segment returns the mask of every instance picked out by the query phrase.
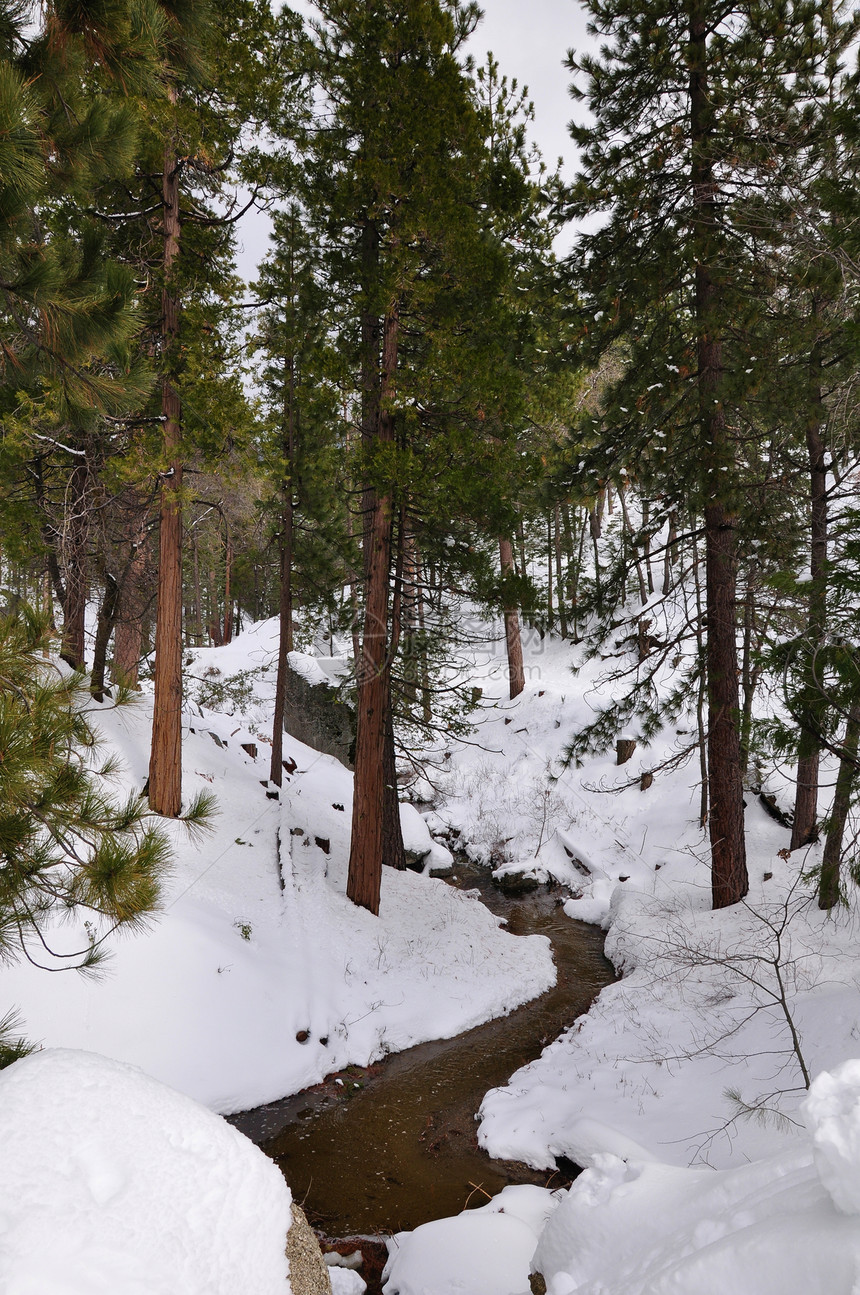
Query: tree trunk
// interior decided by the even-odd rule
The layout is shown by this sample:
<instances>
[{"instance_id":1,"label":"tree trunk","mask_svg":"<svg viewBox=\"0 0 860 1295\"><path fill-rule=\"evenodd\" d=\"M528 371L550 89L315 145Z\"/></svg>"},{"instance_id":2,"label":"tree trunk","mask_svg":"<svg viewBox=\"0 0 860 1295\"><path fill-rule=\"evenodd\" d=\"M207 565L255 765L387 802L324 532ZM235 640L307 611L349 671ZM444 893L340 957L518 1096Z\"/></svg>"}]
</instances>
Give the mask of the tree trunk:
<instances>
[{"instance_id":1,"label":"tree trunk","mask_svg":"<svg viewBox=\"0 0 860 1295\"><path fill-rule=\"evenodd\" d=\"M193 591L194 627L194 642L196 647L203 646L204 636L199 561L199 544L196 529L192 528ZM255 585L257 577L257 569L255 565Z\"/></svg>"},{"instance_id":2,"label":"tree trunk","mask_svg":"<svg viewBox=\"0 0 860 1295\"><path fill-rule=\"evenodd\" d=\"M525 685L521 634L517 607L509 603L504 609L504 619L509 680L509 694L511 701L522 692ZM513 553L511 541L500 537L499 542L500 564L503 579L513 573Z\"/></svg>"},{"instance_id":3,"label":"tree trunk","mask_svg":"<svg viewBox=\"0 0 860 1295\"><path fill-rule=\"evenodd\" d=\"M85 617L89 583L89 556L88 552L89 526L87 507L87 490L89 475L87 462L79 462L72 468L66 494L67 503L63 542L61 550L64 578L63 623L60 657L75 670L83 670L85 666Z\"/></svg>"},{"instance_id":4,"label":"tree trunk","mask_svg":"<svg viewBox=\"0 0 860 1295\"><path fill-rule=\"evenodd\" d=\"M350 610L351 614L350 625L352 642L354 670L357 676L361 654L358 583L358 573L354 570L350 570L349 587ZM347 534L350 542L353 538L354 532L352 512L348 507L346 515ZM350 430L347 429L347 454L350 455ZM347 412L346 401L344 398L344 421L347 422Z\"/></svg>"},{"instance_id":5,"label":"tree trunk","mask_svg":"<svg viewBox=\"0 0 860 1295\"><path fill-rule=\"evenodd\" d=\"M626 541L629 545L634 567L637 577L640 601L643 606L648 602L648 593L642 567L635 549L634 534L634 529L630 520L626 498L626 486L619 485L618 494L622 512L622 526Z\"/></svg>"},{"instance_id":6,"label":"tree trunk","mask_svg":"<svg viewBox=\"0 0 860 1295\"><path fill-rule=\"evenodd\" d=\"M673 510L669 515L668 532L664 555L664 565L662 589L663 596L667 596L672 587L672 566L674 559L674 553L677 542L676 514Z\"/></svg>"},{"instance_id":7,"label":"tree trunk","mask_svg":"<svg viewBox=\"0 0 860 1295\"><path fill-rule=\"evenodd\" d=\"M601 490L589 514L589 524L593 550L595 606L598 612L602 612L603 602L599 548L598 542L602 532L602 519L606 496L605 490Z\"/></svg>"},{"instance_id":8,"label":"tree trunk","mask_svg":"<svg viewBox=\"0 0 860 1295\"><path fill-rule=\"evenodd\" d=\"M696 714L700 777L700 801L699 822L702 829L707 826L709 814L707 732L705 719L706 699L706 681L704 619L698 546L698 541L694 534L693 539L692 564L696 601L696 629L697 651L699 666Z\"/></svg>"},{"instance_id":9,"label":"tree trunk","mask_svg":"<svg viewBox=\"0 0 860 1295\"><path fill-rule=\"evenodd\" d=\"M387 657L389 581L391 553L392 500L390 494L379 495L369 483L365 488L365 567L366 591L361 663L357 680L357 730L351 843L346 894L353 902L375 914L379 911L383 850L383 826L386 779L386 742L387 710L390 703L390 662ZM386 314L383 331L381 387L372 380L369 352L363 355L363 393L362 434L383 443L394 442L394 418L390 405L397 363L398 317L394 305ZM373 330L362 321L363 346L373 346ZM378 392L375 439L370 416L374 392ZM378 257L378 237L374 249Z\"/></svg>"},{"instance_id":10,"label":"tree trunk","mask_svg":"<svg viewBox=\"0 0 860 1295\"><path fill-rule=\"evenodd\" d=\"M852 790L856 781L858 741L860 737L860 703L855 703L851 708L847 720L833 803L828 825L819 883L818 904L820 909L830 910L839 900L840 878L840 863L844 831L850 807Z\"/></svg>"},{"instance_id":11,"label":"tree trunk","mask_svg":"<svg viewBox=\"0 0 860 1295\"><path fill-rule=\"evenodd\" d=\"M292 580L294 525L294 500L293 469L295 450L295 355L288 356L287 406L282 442L285 478L282 489L281 547L279 607L279 643L274 715L273 720L270 780L279 787L283 784L283 734L287 692L289 685L289 654L293 649L293 595Z\"/></svg>"},{"instance_id":12,"label":"tree trunk","mask_svg":"<svg viewBox=\"0 0 860 1295\"><path fill-rule=\"evenodd\" d=\"M224 620L223 643L228 644L232 641L233 633L233 598L231 586L232 570L234 556L232 535L228 526L225 544L225 570L224 593Z\"/></svg>"},{"instance_id":13,"label":"tree trunk","mask_svg":"<svg viewBox=\"0 0 860 1295\"><path fill-rule=\"evenodd\" d=\"M389 685L385 729L384 758L383 836L382 857L383 865L403 871L406 867L406 858L401 825L396 765L396 749L394 729L394 700L391 685L391 670L399 648L402 629L406 514L402 504L398 516L394 587L389 644L387 652Z\"/></svg>"},{"instance_id":14,"label":"tree trunk","mask_svg":"<svg viewBox=\"0 0 860 1295\"><path fill-rule=\"evenodd\" d=\"M708 87L706 42L709 14L703 0L692 4L690 31L690 112L692 152L691 173L694 205L695 307L699 409L706 501L705 508L708 735L709 812L713 907L719 908L737 903L748 892L740 763L738 669L735 619L737 547L735 521L725 499L721 468L734 468L734 456L722 401L724 369L718 318L719 289L711 267L717 255L718 192L710 151L713 108Z\"/></svg>"},{"instance_id":15,"label":"tree trunk","mask_svg":"<svg viewBox=\"0 0 860 1295\"><path fill-rule=\"evenodd\" d=\"M641 504L642 512L642 527L644 562L647 579L647 587L649 595L654 595L654 586L651 555L650 514L650 505L648 499L642 498Z\"/></svg>"},{"instance_id":16,"label":"tree trunk","mask_svg":"<svg viewBox=\"0 0 860 1295\"><path fill-rule=\"evenodd\" d=\"M552 527L552 513L548 510L547 515L547 630L551 633L554 623L553 598L553 550Z\"/></svg>"},{"instance_id":17,"label":"tree trunk","mask_svg":"<svg viewBox=\"0 0 860 1295\"><path fill-rule=\"evenodd\" d=\"M91 675L91 692L96 701L103 702L105 694L105 678L108 646L117 616L119 600L119 588L116 580L109 572L103 571L104 590L99 609Z\"/></svg>"},{"instance_id":18,"label":"tree trunk","mask_svg":"<svg viewBox=\"0 0 860 1295\"><path fill-rule=\"evenodd\" d=\"M416 558L418 567L417 578L417 611L420 646L420 674L422 705L422 716L425 724L429 725L432 721L432 702L430 684L429 666L427 656L425 607L423 590L424 586L424 578L420 558L416 549Z\"/></svg>"},{"instance_id":19,"label":"tree trunk","mask_svg":"<svg viewBox=\"0 0 860 1295\"><path fill-rule=\"evenodd\" d=\"M147 610L148 596L145 588L149 559L147 521L145 512L142 506L131 544L131 550L120 585L117 623L115 631L113 676L119 682L130 687L137 687L140 662L143 654L143 620Z\"/></svg>"},{"instance_id":20,"label":"tree trunk","mask_svg":"<svg viewBox=\"0 0 860 1295\"><path fill-rule=\"evenodd\" d=\"M559 623L561 636L567 639L567 622L564 595L564 584L562 570L562 557L560 511L557 504L553 512L554 532L554 542L556 573L556 589Z\"/></svg>"},{"instance_id":21,"label":"tree trunk","mask_svg":"<svg viewBox=\"0 0 860 1295\"><path fill-rule=\"evenodd\" d=\"M573 624L573 639L575 643L579 643L578 622L578 600L580 581L583 569L585 536L589 523L589 515L588 510L584 508L580 525L571 596L571 604Z\"/></svg>"},{"instance_id":22,"label":"tree trunk","mask_svg":"<svg viewBox=\"0 0 860 1295\"><path fill-rule=\"evenodd\" d=\"M752 730L754 694L757 677L752 665L753 639L756 623L756 593L755 582L756 562L751 562L749 567L748 582L744 605L741 677L743 701L740 744L742 777L748 773Z\"/></svg>"},{"instance_id":23,"label":"tree trunk","mask_svg":"<svg viewBox=\"0 0 860 1295\"><path fill-rule=\"evenodd\" d=\"M516 529L518 548L520 557L521 573L524 579L528 573L525 541L524 524L521 516L517 518ZM513 569L513 555L511 558L511 569Z\"/></svg>"},{"instance_id":24,"label":"tree trunk","mask_svg":"<svg viewBox=\"0 0 860 1295\"><path fill-rule=\"evenodd\" d=\"M162 326L165 371L162 378L162 410L164 446L168 469L161 486L157 615L156 623L153 724L149 776L149 803L154 812L176 818L181 811L182 609L182 465L179 455L181 409L179 396L171 382L179 329L179 301L172 285L174 263L179 251L181 230L179 199L179 162L169 144L165 150L163 178L163 248L165 283L162 295Z\"/></svg>"},{"instance_id":25,"label":"tree trunk","mask_svg":"<svg viewBox=\"0 0 860 1295\"><path fill-rule=\"evenodd\" d=\"M826 627L826 572L828 529L828 507L826 486L825 441L822 431L824 416L821 382L821 348L816 344L812 351L809 368L809 411L806 424L806 435L810 481L811 519L811 582L809 588L807 635L810 661L802 706L794 816L790 846L792 850L805 846L817 839L817 807L819 776L819 745L816 733L816 711L821 707L821 700L813 680L814 657L823 640Z\"/></svg>"}]
</instances>

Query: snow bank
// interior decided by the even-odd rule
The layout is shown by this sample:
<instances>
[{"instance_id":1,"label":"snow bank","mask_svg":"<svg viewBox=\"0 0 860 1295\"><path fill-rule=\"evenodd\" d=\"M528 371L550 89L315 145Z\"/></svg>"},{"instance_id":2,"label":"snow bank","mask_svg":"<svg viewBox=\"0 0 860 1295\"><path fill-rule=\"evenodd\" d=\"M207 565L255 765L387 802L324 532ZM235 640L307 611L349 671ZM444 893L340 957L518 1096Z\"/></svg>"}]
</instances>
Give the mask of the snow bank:
<instances>
[{"instance_id":1,"label":"snow bank","mask_svg":"<svg viewBox=\"0 0 860 1295\"><path fill-rule=\"evenodd\" d=\"M832 1073L824 1073L817 1078L803 1107L806 1122L812 1134L816 1169L838 1210L847 1215L860 1215L860 1060L850 1060Z\"/></svg>"},{"instance_id":2,"label":"snow bank","mask_svg":"<svg viewBox=\"0 0 860 1295\"><path fill-rule=\"evenodd\" d=\"M398 1233L388 1242L390 1255L383 1274L386 1295L505 1295L521 1295L529 1290L529 1267L536 1243L547 1218L557 1204L558 1196L541 1188L526 1185L507 1187L487 1205L423 1225L410 1233Z\"/></svg>"},{"instance_id":3,"label":"snow bank","mask_svg":"<svg viewBox=\"0 0 860 1295\"><path fill-rule=\"evenodd\" d=\"M816 1079L803 1109L809 1132L787 1151L728 1170L693 1169L607 1153L594 1153L592 1164L567 1191L551 1193L539 1188L507 1188L488 1207L429 1224L393 1239L386 1295L434 1295L443 1290L465 1295L529 1295L529 1271L543 1274L549 1295L795 1295L857 1295L860 1260L860 1061L852 1061ZM539 1238L531 1256L528 1252L529 1236Z\"/></svg>"},{"instance_id":4,"label":"snow bank","mask_svg":"<svg viewBox=\"0 0 860 1295\"><path fill-rule=\"evenodd\" d=\"M601 1295L726 1295L854 1295L860 1269L860 1121L860 1061L853 1061L818 1077L803 1108L810 1133L794 1148L753 1164L716 1172L632 1161L604 1154L575 1182L547 1224L533 1259L533 1268L544 1275L550 1295L600 1291Z\"/></svg>"},{"instance_id":5,"label":"snow bank","mask_svg":"<svg viewBox=\"0 0 860 1295\"><path fill-rule=\"evenodd\" d=\"M130 1067L82 1051L48 1050L21 1060L0 1074L0 1141L3 1169L0 1175L0 1289L7 1295L244 1295L289 1295L285 1242L290 1220L290 1192L276 1167L236 1130L192 1101Z\"/></svg>"}]
</instances>

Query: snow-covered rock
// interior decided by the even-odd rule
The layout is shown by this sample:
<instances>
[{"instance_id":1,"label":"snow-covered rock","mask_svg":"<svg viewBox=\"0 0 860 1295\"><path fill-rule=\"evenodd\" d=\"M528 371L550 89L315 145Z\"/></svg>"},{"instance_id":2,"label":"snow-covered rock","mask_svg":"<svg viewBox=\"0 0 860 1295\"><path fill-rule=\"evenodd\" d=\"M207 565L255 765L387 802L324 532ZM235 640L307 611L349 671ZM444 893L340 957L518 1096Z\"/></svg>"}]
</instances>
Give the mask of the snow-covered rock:
<instances>
[{"instance_id":1,"label":"snow-covered rock","mask_svg":"<svg viewBox=\"0 0 860 1295\"><path fill-rule=\"evenodd\" d=\"M529 1264L539 1235L548 1216L557 1204L557 1195L538 1187L524 1185L507 1187L486 1206L425 1224L411 1232L396 1234L389 1242L390 1256L383 1274L386 1295L468 1295L529 1295Z\"/></svg>"},{"instance_id":2,"label":"snow-covered rock","mask_svg":"<svg viewBox=\"0 0 860 1295\"><path fill-rule=\"evenodd\" d=\"M803 1114L813 1139L815 1165L822 1182L829 1193L837 1209L848 1215L860 1215L860 1060L849 1060L830 1073L823 1073L817 1077L803 1106Z\"/></svg>"},{"instance_id":3,"label":"snow-covered rock","mask_svg":"<svg viewBox=\"0 0 860 1295\"><path fill-rule=\"evenodd\" d=\"M218 1116L129 1066L89 1053L58 1049L43 1051L17 1062L0 1075L0 1291L14 1295L290 1295L285 1238L290 1224L290 1191L277 1169L255 1146Z\"/></svg>"}]
</instances>

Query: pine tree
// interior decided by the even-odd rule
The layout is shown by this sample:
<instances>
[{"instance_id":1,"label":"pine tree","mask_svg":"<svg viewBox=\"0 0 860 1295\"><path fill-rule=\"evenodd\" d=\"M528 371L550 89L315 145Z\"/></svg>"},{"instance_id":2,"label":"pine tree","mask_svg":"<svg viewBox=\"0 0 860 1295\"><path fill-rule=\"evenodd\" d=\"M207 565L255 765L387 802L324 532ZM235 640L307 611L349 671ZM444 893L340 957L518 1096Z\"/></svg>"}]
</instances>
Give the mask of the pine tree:
<instances>
[{"instance_id":1,"label":"pine tree","mask_svg":"<svg viewBox=\"0 0 860 1295\"><path fill-rule=\"evenodd\" d=\"M596 352L623 339L628 350L623 375L608 398L608 453L618 466L652 449L661 482L672 500L688 499L703 516L706 563L706 658L708 767L713 901L716 908L739 901L747 890L741 773L736 615L737 527L747 479L756 475L756 448L747 411L751 387L746 345L767 295L768 269L751 252L750 202L755 194L760 208L778 200L792 141L784 126L792 117L792 91L806 75L816 50L808 31L808 4L755 5L645 2L591 0L594 31L610 38L600 57L569 61L572 69L586 76L587 88L574 91L591 108L595 124L571 128L583 154L583 170L569 197L571 213L608 212L602 228L581 238L575 262L589 301L588 345Z\"/></svg>"},{"instance_id":2,"label":"pine tree","mask_svg":"<svg viewBox=\"0 0 860 1295\"><path fill-rule=\"evenodd\" d=\"M57 672L41 655L47 639L36 619L5 615L0 624L0 846L5 864L0 872L0 958L24 957L38 965L53 957L47 927L59 914L86 914L91 922L82 948L59 956L63 965L89 970L99 965L105 940L116 927L136 928L158 909L161 880L170 855L165 836L149 822L144 802L134 794L121 803L107 791L112 765L94 760L98 741L82 707L88 692L80 675Z\"/></svg>"},{"instance_id":3,"label":"pine tree","mask_svg":"<svg viewBox=\"0 0 860 1295\"><path fill-rule=\"evenodd\" d=\"M340 408L345 375L343 361L327 338L334 320L319 253L299 207L294 203L274 216L273 252L261 268L257 289L267 304L261 315L256 343L264 358L260 374L265 413L264 462L274 488L272 505L278 515L280 631L270 778L279 787L282 781L282 737L289 676L288 657L293 647L293 608L299 595L306 603L331 604L334 594L357 559L350 549L345 500L348 493L342 471L347 449Z\"/></svg>"},{"instance_id":4,"label":"pine tree","mask_svg":"<svg viewBox=\"0 0 860 1295\"><path fill-rule=\"evenodd\" d=\"M358 725L354 809L348 892L353 901L378 912L383 854L397 867L404 860L395 780L391 699L390 587L393 521L403 502L397 461L407 446L405 435L411 401L409 352L414 335L428 336L414 322L430 299L441 308L439 293L450 252L468 212L457 212L457 199L463 192L463 155L475 148L475 116L455 53L477 20L476 9L430 0L376 0L368 5L349 0L323 0L320 22L314 24L317 83L327 96L327 117L314 133L308 159L308 204L331 250L332 278L354 302L364 486L364 621L358 679Z\"/></svg>"}]
</instances>

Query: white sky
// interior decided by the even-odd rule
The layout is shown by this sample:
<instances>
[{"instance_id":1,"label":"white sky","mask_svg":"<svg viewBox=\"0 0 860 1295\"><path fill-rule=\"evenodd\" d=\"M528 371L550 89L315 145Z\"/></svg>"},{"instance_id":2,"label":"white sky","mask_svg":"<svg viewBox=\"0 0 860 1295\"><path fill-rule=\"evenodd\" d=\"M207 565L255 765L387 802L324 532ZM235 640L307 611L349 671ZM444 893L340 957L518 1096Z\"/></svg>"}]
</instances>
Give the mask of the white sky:
<instances>
[{"instance_id":1,"label":"white sky","mask_svg":"<svg viewBox=\"0 0 860 1295\"><path fill-rule=\"evenodd\" d=\"M561 155L565 160L564 174L569 178L573 174L574 148L566 129L575 109L568 92L570 75L562 64L569 48L581 49L589 42L586 33L586 14L578 0L478 0L485 15L469 45L477 64L482 64L489 49L499 63L501 72L527 86L535 107L535 120L532 133L550 168ZM269 222L257 214L243 222L240 238L242 249L239 258L240 272L252 279L257 264L267 250ZM316 12L310 0L290 0L291 8L306 16Z\"/></svg>"},{"instance_id":2,"label":"white sky","mask_svg":"<svg viewBox=\"0 0 860 1295\"><path fill-rule=\"evenodd\" d=\"M572 175L573 144L566 130L576 108L569 96L570 73L562 66L569 48L581 49L590 42L586 32L586 13L577 0L479 0L485 16L472 39L471 48L478 63L482 62L487 50L492 50L502 72L527 85L535 107L534 137L551 167L560 155L565 159L565 175Z\"/></svg>"}]
</instances>

